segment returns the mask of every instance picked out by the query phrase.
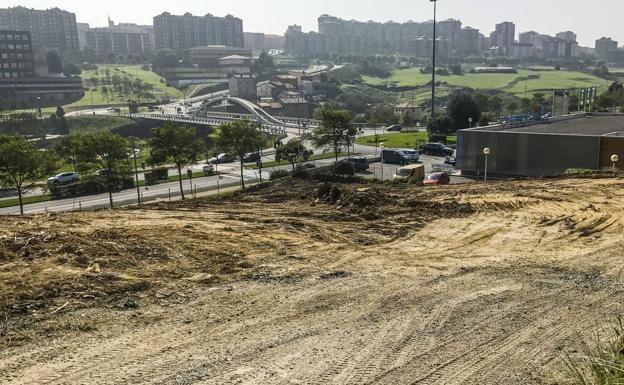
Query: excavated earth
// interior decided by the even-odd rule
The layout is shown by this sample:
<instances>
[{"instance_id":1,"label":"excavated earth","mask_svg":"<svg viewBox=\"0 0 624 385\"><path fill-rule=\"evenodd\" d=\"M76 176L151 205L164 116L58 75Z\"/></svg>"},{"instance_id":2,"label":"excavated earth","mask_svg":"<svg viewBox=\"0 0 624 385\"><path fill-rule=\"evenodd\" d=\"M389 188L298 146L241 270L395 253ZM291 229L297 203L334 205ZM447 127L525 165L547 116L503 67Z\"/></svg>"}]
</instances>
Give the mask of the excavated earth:
<instances>
[{"instance_id":1,"label":"excavated earth","mask_svg":"<svg viewBox=\"0 0 624 385\"><path fill-rule=\"evenodd\" d=\"M0 218L0 383L4 385L29 384L105 385L176 384L565 384L565 354L578 355L578 341L608 327L610 319L624 312L624 178L577 178L470 184L427 189L415 186L367 185L320 185L314 182L285 180L261 189L227 197L112 211Z\"/></svg>"}]
</instances>

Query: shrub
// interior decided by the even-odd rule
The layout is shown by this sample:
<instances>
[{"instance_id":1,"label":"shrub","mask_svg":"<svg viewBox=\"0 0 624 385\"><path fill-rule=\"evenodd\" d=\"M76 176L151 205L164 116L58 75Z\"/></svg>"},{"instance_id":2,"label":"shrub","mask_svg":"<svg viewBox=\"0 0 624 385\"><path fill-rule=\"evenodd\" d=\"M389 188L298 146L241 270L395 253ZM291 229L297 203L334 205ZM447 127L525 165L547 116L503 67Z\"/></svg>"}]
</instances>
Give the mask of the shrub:
<instances>
[{"instance_id":1,"label":"shrub","mask_svg":"<svg viewBox=\"0 0 624 385\"><path fill-rule=\"evenodd\" d=\"M270 173L270 180L274 180L289 177L291 173L286 170L279 169Z\"/></svg>"}]
</instances>

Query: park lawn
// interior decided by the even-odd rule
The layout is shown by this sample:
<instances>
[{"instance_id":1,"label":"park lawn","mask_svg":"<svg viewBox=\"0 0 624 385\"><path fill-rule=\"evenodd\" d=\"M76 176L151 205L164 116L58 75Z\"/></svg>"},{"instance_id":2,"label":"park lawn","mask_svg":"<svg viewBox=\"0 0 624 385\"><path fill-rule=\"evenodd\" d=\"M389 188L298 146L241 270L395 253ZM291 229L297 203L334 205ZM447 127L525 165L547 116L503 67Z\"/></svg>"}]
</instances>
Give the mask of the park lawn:
<instances>
[{"instance_id":1,"label":"park lawn","mask_svg":"<svg viewBox=\"0 0 624 385\"><path fill-rule=\"evenodd\" d=\"M22 201L24 205L49 201L52 200L52 196L48 194L44 194L46 195L30 196L23 197ZM19 198L11 198L9 199L4 199L0 200L0 208L4 208L8 207L19 206Z\"/></svg>"},{"instance_id":2,"label":"park lawn","mask_svg":"<svg viewBox=\"0 0 624 385\"><path fill-rule=\"evenodd\" d=\"M526 75L521 72L517 74L472 74L468 73L461 75L436 75L436 81L459 87L468 87L476 89L493 89L502 88L506 86L515 79ZM385 79L367 76L363 77L364 82L373 85L382 85L386 84L401 87L412 87L423 86L431 81L432 75L420 73L420 68L409 68L411 69L394 70L389 78Z\"/></svg>"},{"instance_id":3,"label":"park lawn","mask_svg":"<svg viewBox=\"0 0 624 385\"><path fill-rule=\"evenodd\" d=\"M136 95L126 95L120 96L115 93L109 93L108 98L101 92L101 86L105 86L112 87L112 84L106 84L105 69L109 69L111 73L111 77L116 74L122 77L126 76L132 79L138 78L145 82L153 85L154 89L148 92L153 94L155 98L169 96L170 98L179 99L183 97L182 91L172 87L167 86L161 82L161 77L157 74L153 72L143 70L140 65L123 65L97 64L99 72L97 76L94 70L86 70L82 72L81 76L86 89L85 96L81 99L67 106L68 108L85 107L91 106L91 104L98 106L126 104L129 99L136 99ZM89 80L92 76L99 79L97 87L93 87Z\"/></svg>"},{"instance_id":4,"label":"park lawn","mask_svg":"<svg viewBox=\"0 0 624 385\"><path fill-rule=\"evenodd\" d=\"M543 91L561 88L579 88L596 86L603 90L607 85L607 81L592 75L578 71L529 70L523 69L516 74L511 73L497 74L478 74L466 73L462 75L436 75L436 81L455 87L469 87L475 89L500 89L515 94L523 94L525 90L525 77L538 75L539 78L526 80L527 92ZM431 81L431 74L421 74L419 68L412 68L408 69L395 70L388 79L367 76L363 77L364 83L372 85L385 85L403 87L416 87L423 86Z\"/></svg>"},{"instance_id":5,"label":"park lawn","mask_svg":"<svg viewBox=\"0 0 624 385\"><path fill-rule=\"evenodd\" d=\"M531 79L526 81L526 85L527 91L531 93L539 91L546 91L556 89L563 89L586 88L596 86L600 92L606 90L610 82L590 74L578 71L529 71L527 75L539 75L539 79ZM509 89L504 90L517 95L522 94L523 96L525 89L525 81L519 81Z\"/></svg>"},{"instance_id":6,"label":"park lawn","mask_svg":"<svg viewBox=\"0 0 624 385\"><path fill-rule=\"evenodd\" d=\"M115 128L129 124L129 119L125 117L102 115L84 115L80 116L72 116L67 118L70 134L85 134L105 130L111 130Z\"/></svg>"},{"instance_id":7,"label":"park lawn","mask_svg":"<svg viewBox=\"0 0 624 385\"><path fill-rule=\"evenodd\" d=\"M313 161L326 159L335 158L336 156L334 152L325 152L327 153L311 155L308 161ZM288 160L284 160L277 162L279 161L262 162L263 168L268 168L277 166L288 165L292 164ZM246 168L251 169L259 169L255 163L250 163L245 165ZM338 153L338 157L344 157L348 155L357 155L359 154L354 154L350 153L348 154L345 152Z\"/></svg>"},{"instance_id":8,"label":"park lawn","mask_svg":"<svg viewBox=\"0 0 624 385\"><path fill-rule=\"evenodd\" d=\"M379 134L377 141L374 135L360 137L356 139L356 143L360 145L372 146L373 148L378 143L383 143L385 148L416 148L418 144L420 144L428 142L428 133L423 131L417 131L413 132L406 132L386 134ZM450 144L456 143L456 136L448 136L447 139Z\"/></svg>"}]
</instances>

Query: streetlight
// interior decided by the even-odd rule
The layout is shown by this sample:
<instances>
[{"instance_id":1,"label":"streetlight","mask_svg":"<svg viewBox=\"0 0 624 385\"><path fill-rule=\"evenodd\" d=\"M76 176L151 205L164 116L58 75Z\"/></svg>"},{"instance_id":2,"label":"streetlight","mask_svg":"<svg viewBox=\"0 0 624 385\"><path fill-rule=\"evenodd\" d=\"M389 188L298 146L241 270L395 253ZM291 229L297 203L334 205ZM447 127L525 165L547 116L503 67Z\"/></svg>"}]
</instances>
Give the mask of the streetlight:
<instances>
[{"instance_id":1,"label":"streetlight","mask_svg":"<svg viewBox=\"0 0 624 385\"><path fill-rule=\"evenodd\" d=\"M619 161L619 156L616 154L615 154L611 156L611 160L613 164L613 173L617 172L616 171L616 165Z\"/></svg>"},{"instance_id":2,"label":"streetlight","mask_svg":"<svg viewBox=\"0 0 624 385\"><path fill-rule=\"evenodd\" d=\"M383 183L384 179L384 143L382 143L380 144L381 160L381 180Z\"/></svg>"},{"instance_id":3,"label":"streetlight","mask_svg":"<svg viewBox=\"0 0 624 385\"><path fill-rule=\"evenodd\" d=\"M92 87L90 90L91 101L92 111L93 115L95 115L94 105L93 94L94 89Z\"/></svg>"},{"instance_id":4,"label":"streetlight","mask_svg":"<svg viewBox=\"0 0 624 385\"><path fill-rule=\"evenodd\" d=\"M437 0L429 0L434 3L433 31L433 44L432 63L432 88L431 110L432 125L435 119L435 88L436 54L436 26L437 20Z\"/></svg>"},{"instance_id":5,"label":"streetlight","mask_svg":"<svg viewBox=\"0 0 624 385\"><path fill-rule=\"evenodd\" d=\"M491 153L491 149L486 147L486 148L483 149L483 153L485 156L485 166L484 181L487 182L488 161L488 158Z\"/></svg>"},{"instance_id":6,"label":"streetlight","mask_svg":"<svg viewBox=\"0 0 624 385\"><path fill-rule=\"evenodd\" d=\"M473 118L471 117L468 119L469 123L469 128L472 128Z\"/></svg>"},{"instance_id":7,"label":"streetlight","mask_svg":"<svg viewBox=\"0 0 624 385\"><path fill-rule=\"evenodd\" d=\"M137 162L137 154L136 137L132 137L132 148L134 164L135 177L135 181L137 194L137 200L139 206L142 202L139 184L139 180ZM133 120L131 108L131 101L129 99L128 103L130 123L131 131L133 127Z\"/></svg>"}]
</instances>

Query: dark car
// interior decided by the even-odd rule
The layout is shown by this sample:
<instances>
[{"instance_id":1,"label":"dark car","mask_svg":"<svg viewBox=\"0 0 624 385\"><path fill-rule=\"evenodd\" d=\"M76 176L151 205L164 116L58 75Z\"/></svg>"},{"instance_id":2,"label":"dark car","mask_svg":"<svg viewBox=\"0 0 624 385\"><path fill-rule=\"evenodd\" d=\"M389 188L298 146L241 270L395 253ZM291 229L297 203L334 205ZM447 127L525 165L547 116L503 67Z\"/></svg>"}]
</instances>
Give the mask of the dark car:
<instances>
[{"instance_id":1,"label":"dark car","mask_svg":"<svg viewBox=\"0 0 624 385\"><path fill-rule=\"evenodd\" d=\"M396 150L387 149L382 151L381 158L384 163L393 164L405 165L410 163L410 160L402 151Z\"/></svg>"},{"instance_id":2,"label":"dark car","mask_svg":"<svg viewBox=\"0 0 624 385\"><path fill-rule=\"evenodd\" d=\"M352 165L353 167L354 172L362 172L367 170L370 168L369 163L367 158L363 157L359 157L353 156L354 157L349 157L340 161L339 163L347 163Z\"/></svg>"},{"instance_id":3,"label":"dark car","mask_svg":"<svg viewBox=\"0 0 624 385\"><path fill-rule=\"evenodd\" d=\"M434 173L430 175L425 179L424 184L427 185L446 185L450 184L450 178L449 174L442 172L437 172L439 173Z\"/></svg>"},{"instance_id":4,"label":"dark car","mask_svg":"<svg viewBox=\"0 0 624 385\"><path fill-rule=\"evenodd\" d=\"M391 132L400 132L402 130L402 126L400 125L393 125L387 128L386 127L386 131Z\"/></svg>"},{"instance_id":5,"label":"dark car","mask_svg":"<svg viewBox=\"0 0 624 385\"><path fill-rule=\"evenodd\" d=\"M451 148L443 144L439 143L426 143L422 148L422 153L427 155L440 156L453 156L455 151Z\"/></svg>"},{"instance_id":6,"label":"dark car","mask_svg":"<svg viewBox=\"0 0 624 385\"><path fill-rule=\"evenodd\" d=\"M223 153L222 153L213 158L209 159L209 163L213 164L217 164L230 163L234 162L237 160L235 156L229 154Z\"/></svg>"},{"instance_id":7,"label":"dark car","mask_svg":"<svg viewBox=\"0 0 624 385\"><path fill-rule=\"evenodd\" d=\"M245 156L244 161L244 163L256 163L260 161L261 159L260 153L256 152L257 153L252 153Z\"/></svg>"}]
</instances>

